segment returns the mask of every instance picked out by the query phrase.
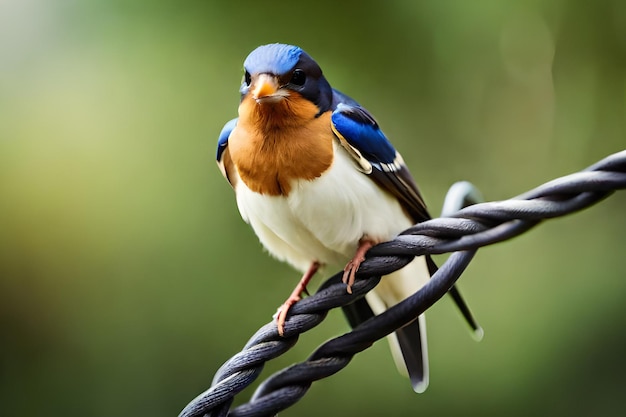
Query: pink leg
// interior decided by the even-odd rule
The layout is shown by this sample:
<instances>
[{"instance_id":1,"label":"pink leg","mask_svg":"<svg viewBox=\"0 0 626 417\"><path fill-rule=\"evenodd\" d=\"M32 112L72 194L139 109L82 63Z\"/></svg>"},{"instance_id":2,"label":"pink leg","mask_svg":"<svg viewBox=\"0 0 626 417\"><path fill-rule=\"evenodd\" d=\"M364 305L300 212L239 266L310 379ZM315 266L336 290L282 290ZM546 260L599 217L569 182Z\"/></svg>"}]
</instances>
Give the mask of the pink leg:
<instances>
[{"instance_id":1,"label":"pink leg","mask_svg":"<svg viewBox=\"0 0 626 417\"><path fill-rule=\"evenodd\" d=\"M308 292L306 287L313 276L316 273L320 266L320 262L315 261L311 265L286 301L282 305L279 310L276 320L279 335L283 337L284 331L284 326L287 314L291 306L301 299L301 293L308 293Z\"/></svg>"},{"instance_id":2,"label":"pink leg","mask_svg":"<svg viewBox=\"0 0 626 417\"><path fill-rule=\"evenodd\" d=\"M355 279L355 275L359 268L361 263L365 260L365 253L374 245L374 241L364 238L359 241L359 246L353 258L345 267L342 281L347 285L347 292L351 294L352 292L351 288L354 283Z\"/></svg>"}]
</instances>

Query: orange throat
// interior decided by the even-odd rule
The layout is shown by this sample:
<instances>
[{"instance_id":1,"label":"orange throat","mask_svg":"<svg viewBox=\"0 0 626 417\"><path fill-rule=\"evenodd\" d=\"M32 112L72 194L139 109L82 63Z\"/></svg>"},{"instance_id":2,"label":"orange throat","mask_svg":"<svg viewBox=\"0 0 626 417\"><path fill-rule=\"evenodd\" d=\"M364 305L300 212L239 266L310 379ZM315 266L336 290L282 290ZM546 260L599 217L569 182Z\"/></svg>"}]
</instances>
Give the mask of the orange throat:
<instances>
[{"instance_id":1,"label":"orange throat","mask_svg":"<svg viewBox=\"0 0 626 417\"><path fill-rule=\"evenodd\" d=\"M229 138L229 147L230 155L242 181L253 191L262 194L276 196L287 196L291 190L293 181L299 179L312 180L323 174L333 162L333 145L334 135L331 130L330 111L317 117L317 106L294 92L289 97L277 103L258 103L250 97L246 97L239 106L239 122Z\"/></svg>"}]
</instances>

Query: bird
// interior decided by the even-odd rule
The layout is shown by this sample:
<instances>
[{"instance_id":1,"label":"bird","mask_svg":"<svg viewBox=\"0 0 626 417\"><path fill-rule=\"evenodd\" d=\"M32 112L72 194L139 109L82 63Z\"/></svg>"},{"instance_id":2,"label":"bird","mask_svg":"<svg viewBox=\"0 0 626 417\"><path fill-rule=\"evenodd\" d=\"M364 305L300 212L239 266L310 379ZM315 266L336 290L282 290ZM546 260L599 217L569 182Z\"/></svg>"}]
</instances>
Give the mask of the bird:
<instances>
[{"instance_id":1,"label":"bird","mask_svg":"<svg viewBox=\"0 0 626 417\"><path fill-rule=\"evenodd\" d=\"M221 172L234 190L238 209L244 221L250 225L267 251L277 259L288 263L304 275L275 315L278 332L282 336L290 307L302 298L312 277L323 267L338 266L343 269L343 283L350 294L360 265L371 247L390 240L412 225L430 219L424 200L404 160L388 139L373 116L355 100L331 87L317 62L299 46L274 43L256 47L245 59L237 117L226 123L218 137L216 159ZM405 267L383 278L377 287L366 295L367 313L354 315L349 322L354 326L374 314L379 314L419 290L437 269L430 256L416 258ZM423 313L389 337L395 361L402 373L409 375L414 392L423 392L429 384L429 372L425 319ZM457 289L453 287L450 292L475 332L482 332Z\"/></svg>"}]
</instances>

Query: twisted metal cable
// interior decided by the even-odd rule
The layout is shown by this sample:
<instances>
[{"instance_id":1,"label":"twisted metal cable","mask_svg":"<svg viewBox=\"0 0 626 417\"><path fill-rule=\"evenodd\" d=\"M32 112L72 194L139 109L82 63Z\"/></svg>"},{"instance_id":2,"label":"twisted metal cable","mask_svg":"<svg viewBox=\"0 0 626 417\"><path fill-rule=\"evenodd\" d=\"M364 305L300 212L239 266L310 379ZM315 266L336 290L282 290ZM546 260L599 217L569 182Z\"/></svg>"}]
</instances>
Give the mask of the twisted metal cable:
<instances>
[{"instance_id":1,"label":"twisted metal cable","mask_svg":"<svg viewBox=\"0 0 626 417\"><path fill-rule=\"evenodd\" d=\"M626 188L626 150L607 157L583 171L553 180L510 200L475 204L443 217L416 224L391 241L373 247L360 267L352 294L347 293L341 279L342 273L333 276L314 294L296 303L291 309L285 325L284 337L280 337L273 321L264 326L248 341L243 350L224 363L215 375L211 388L199 395L182 410L179 417L211 416L270 416L292 405L305 395L312 382L329 376L344 368L356 354L415 318L446 294L469 263L478 248L512 238L532 228L542 220L561 216L581 210L600 201L616 190ZM289 350L297 341L298 335L318 325L325 317L329 309L348 305L358 300L377 285L381 277L405 266L417 255L452 253L427 284L409 298L356 327L350 332L324 343L305 361L286 368L269 377L258 388L249 402L230 410L234 397L257 378L266 362ZM452 194L461 188L466 195L477 193L466 183L459 183L450 190Z\"/></svg>"}]
</instances>

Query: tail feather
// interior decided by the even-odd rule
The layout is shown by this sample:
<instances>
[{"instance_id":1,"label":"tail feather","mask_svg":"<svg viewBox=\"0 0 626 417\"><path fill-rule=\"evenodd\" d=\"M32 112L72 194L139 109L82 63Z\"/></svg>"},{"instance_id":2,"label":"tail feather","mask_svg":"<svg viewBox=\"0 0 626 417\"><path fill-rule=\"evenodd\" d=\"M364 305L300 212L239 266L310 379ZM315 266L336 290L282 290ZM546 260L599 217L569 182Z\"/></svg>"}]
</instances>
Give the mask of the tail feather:
<instances>
[{"instance_id":1,"label":"tail feather","mask_svg":"<svg viewBox=\"0 0 626 417\"><path fill-rule=\"evenodd\" d=\"M458 308L469 326L471 328L473 337L478 341L482 340L484 335L484 331L475 319L469 307L460 293L457 286L455 285L447 292L452 298Z\"/></svg>"},{"instance_id":2,"label":"tail feather","mask_svg":"<svg viewBox=\"0 0 626 417\"><path fill-rule=\"evenodd\" d=\"M473 337L478 341L482 340L484 333L482 328L476 320L466 302L460 293L457 285L453 285L448 292L467 323L473 332ZM439 269L430 256L426 257L427 266L431 276Z\"/></svg>"},{"instance_id":3,"label":"tail feather","mask_svg":"<svg viewBox=\"0 0 626 417\"><path fill-rule=\"evenodd\" d=\"M366 295L365 299L360 299L342 308L351 326L355 327L375 314L379 314L418 291L429 280L431 275L437 271L437 267L430 257L419 257L402 269L384 277L375 289ZM425 391L429 383L429 370L425 315L423 314L388 337L393 357L400 373L408 376L414 391L420 393ZM476 339L480 341L483 333L482 329L473 316L457 287L453 286L449 292L457 306L473 331Z\"/></svg>"},{"instance_id":4,"label":"tail feather","mask_svg":"<svg viewBox=\"0 0 626 417\"><path fill-rule=\"evenodd\" d=\"M396 364L405 366L405 372L407 373L414 391L417 393L423 393L429 385L429 369L427 345L426 332L426 322L425 317L422 313L418 318L407 325L397 330L393 336L399 348L392 348L392 352L400 352L403 357L396 359ZM394 343L390 336L390 344Z\"/></svg>"},{"instance_id":5,"label":"tail feather","mask_svg":"<svg viewBox=\"0 0 626 417\"><path fill-rule=\"evenodd\" d=\"M419 393L424 392L429 383L429 372L425 316L422 314L415 320L399 329L388 338L396 365L401 373L409 376L414 390ZM402 269L384 277L376 288L365 296L374 313L379 314L388 308L398 303L419 290L428 280L430 276L424 257L419 257Z\"/></svg>"}]
</instances>

